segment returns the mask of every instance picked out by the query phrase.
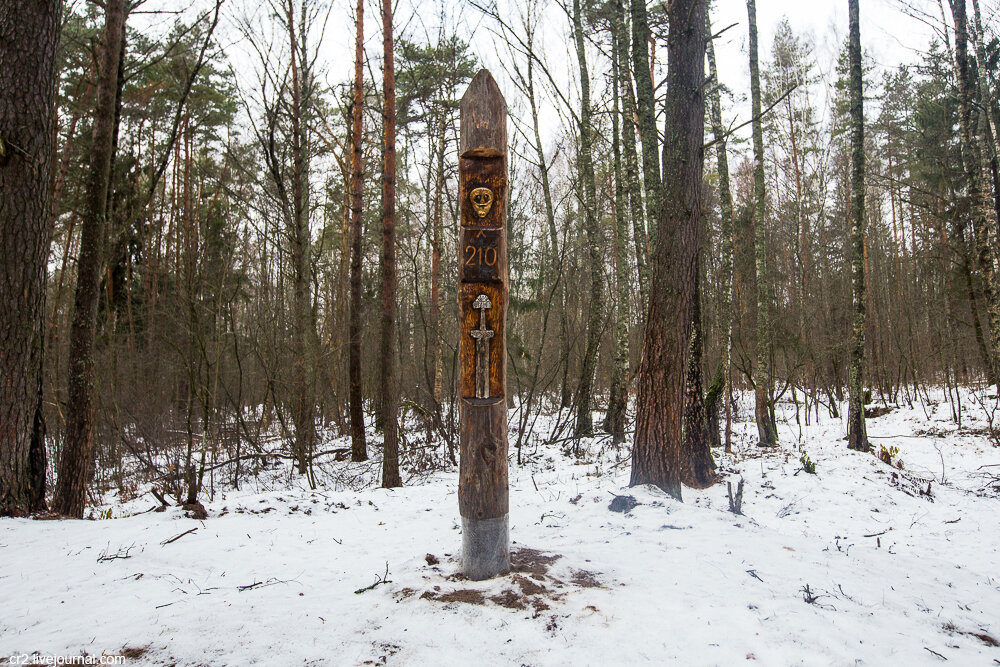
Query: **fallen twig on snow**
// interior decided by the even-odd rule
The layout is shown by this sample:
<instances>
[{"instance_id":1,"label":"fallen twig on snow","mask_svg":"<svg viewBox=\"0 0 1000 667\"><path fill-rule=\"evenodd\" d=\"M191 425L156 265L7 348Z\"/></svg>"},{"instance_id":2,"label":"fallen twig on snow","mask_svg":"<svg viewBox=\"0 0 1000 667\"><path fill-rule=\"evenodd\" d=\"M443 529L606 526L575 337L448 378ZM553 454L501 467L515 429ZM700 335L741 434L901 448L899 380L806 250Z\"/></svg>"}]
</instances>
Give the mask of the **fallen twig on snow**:
<instances>
[{"instance_id":1,"label":"fallen twig on snow","mask_svg":"<svg viewBox=\"0 0 1000 667\"><path fill-rule=\"evenodd\" d=\"M924 647L924 650L926 650L929 652L947 662L948 658L937 652L927 647Z\"/></svg>"},{"instance_id":2,"label":"fallen twig on snow","mask_svg":"<svg viewBox=\"0 0 1000 667\"><path fill-rule=\"evenodd\" d=\"M238 591L242 592L261 587L266 587L283 583L289 583L285 580L279 580L273 577L264 582L257 582L247 585L236 586Z\"/></svg>"},{"instance_id":3,"label":"fallen twig on snow","mask_svg":"<svg viewBox=\"0 0 1000 667\"><path fill-rule=\"evenodd\" d=\"M388 580L389 567L387 561L384 575L380 576L376 573L376 581L372 584L366 587L355 590L354 593L359 594L372 590L382 584L391 583L391 580Z\"/></svg>"},{"instance_id":4,"label":"fallen twig on snow","mask_svg":"<svg viewBox=\"0 0 1000 667\"><path fill-rule=\"evenodd\" d=\"M818 604L818 600L824 597L828 597L828 595L814 593L810 588L809 583L799 590L803 593L803 598L806 603L814 605L821 608L835 611L836 609L833 605L825 604Z\"/></svg>"},{"instance_id":5,"label":"fallen twig on snow","mask_svg":"<svg viewBox=\"0 0 1000 667\"><path fill-rule=\"evenodd\" d=\"M843 597L848 600L855 603L856 604L860 604L854 598L849 595L843 590L842 585L838 584L838 588Z\"/></svg>"},{"instance_id":6,"label":"fallen twig on snow","mask_svg":"<svg viewBox=\"0 0 1000 667\"><path fill-rule=\"evenodd\" d=\"M866 538L877 537L885 534L891 530L893 529L891 527L887 529L880 532L869 534L865 534L864 537Z\"/></svg>"},{"instance_id":7,"label":"fallen twig on snow","mask_svg":"<svg viewBox=\"0 0 1000 667\"><path fill-rule=\"evenodd\" d=\"M179 600L177 601L176 601L155 606L156 609L164 608L183 601L184 600Z\"/></svg>"},{"instance_id":8,"label":"fallen twig on snow","mask_svg":"<svg viewBox=\"0 0 1000 667\"><path fill-rule=\"evenodd\" d=\"M162 547L178 540L185 535L193 533L199 529L195 527L179 534L171 538L160 543Z\"/></svg>"},{"instance_id":9,"label":"fallen twig on snow","mask_svg":"<svg viewBox=\"0 0 1000 667\"><path fill-rule=\"evenodd\" d=\"M122 549L120 548L115 554L109 554L110 547L101 553L96 562L105 562L117 559L126 559L131 557L130 551L135 548L134 543L128 547Z\"/></svg>"}]
</instances>

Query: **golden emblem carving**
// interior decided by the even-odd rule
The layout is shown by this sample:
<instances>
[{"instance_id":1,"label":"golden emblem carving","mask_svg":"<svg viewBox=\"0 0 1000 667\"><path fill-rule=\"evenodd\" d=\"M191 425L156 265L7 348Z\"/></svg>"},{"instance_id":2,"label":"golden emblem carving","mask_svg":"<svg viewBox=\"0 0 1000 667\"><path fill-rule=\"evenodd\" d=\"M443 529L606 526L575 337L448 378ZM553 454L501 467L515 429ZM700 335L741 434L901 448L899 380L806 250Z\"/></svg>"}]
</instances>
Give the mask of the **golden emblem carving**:
<instances>
[{"instance_id":1,"label":"golden emblem carving","mask_svg":"<svg viewBox=\"0 0 1000 667\"><path fill-rule=\"evenodd\" d=\"M475 214L480 218L485 218L491 210L493 199L493 193L489 188L483 187L479 187L472 190L470 194L470 198Z\"/></svg>"}]
</instances>

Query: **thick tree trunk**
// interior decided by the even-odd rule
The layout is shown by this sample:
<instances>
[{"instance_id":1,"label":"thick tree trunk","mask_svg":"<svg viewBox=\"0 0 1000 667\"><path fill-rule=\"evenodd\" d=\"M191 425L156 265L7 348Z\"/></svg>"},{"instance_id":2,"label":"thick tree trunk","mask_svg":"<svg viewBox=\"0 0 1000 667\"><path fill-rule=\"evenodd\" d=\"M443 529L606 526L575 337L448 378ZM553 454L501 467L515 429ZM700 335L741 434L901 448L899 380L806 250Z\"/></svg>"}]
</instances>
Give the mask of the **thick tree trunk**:
<instances>
[{"instance_id":1,"label":"thick tree trunk","mask_svg":"<svg viewBox=\"0 0 1000 667\"><path fill-rule=\"evenodd\" d=\"M865 451L869 449L866 431L864 412L865 344L865 321L867 306L865 252L865 162L864 139L863 87L859 19L859 0L848 0L849 12L849 32L848 49L850 72L850 110L852 165L851 190L851 269L853 293L851 347L851 362L849 376L848 443L850 449Z\"/></svg>"},{"instance_id":2,"label":"thick tree trunk","mask_svg":"<svg viewBox=\"0 0 1000 667\"><path fill-rule=\"evenodd\" d=\"M67 430L54 501L54 510L69 517L82 518L86 499L86 491L93 453L95 340L96 318L104 251L107 208L112 159L118 87L118 74L123 42L125 14L125 0L107 0L105 25L100 55L89 166L90 171L85 200L79 258L77 264L77 285L71 330L68 399L66 408Z\"/></svg>"},{"instance_id":3,"label":"thick tree trunk","mask_svg":"<svg viewBox=\"0 0 1000 667\"><path fill-rule=\"evenodd\" d=\"M682 453L685 374L696 293L698 237L700 221L703 172L704 117L705 0L673 0L669 6L668 66L663 162L662 213L658 218L653 246L650 302L645 331L643 353L638 379L637 420L630 485L655 484L677 499L681 498ZM652 109L652 100L648 100L643 101Z\"/></svg>"},{"instance_id":4,"label":"thick tree trunk","mask_svg":"<svg viewBox=\"0 0 1000 667\"><path fill-rule=\"evenodd\" d=\"M351 428L351 460L357 462L368 459L366 444L361 381L361 303L362 287L361 283L363 220L362 216L363 170L362 153L364 96L363 87L364 0L357 0L356 20L355 63L352 110L351 234L350 262L349 363L349 408Z\"/></svg>"},{"instance_id":5,"label":"thick tree trunk","mask_svg":"<svg viewBox=\"0 0 1000 667\"><path fill-rule=\"evenodd\" d=\"M0 274L0 454L0 516L24 515L32 510L32 499L38 487L32 484L32 448L33 422L37 401L37 355L40 349L47 259L51 237L50 212L50 167L52 160L57 57L63 6L62 0L7 0L0 7L0 114Z\"/></svg>"},{"instance_id":6,"label":"thick tree trunk","mask_svg":"<svg viewBox=\"0 0 1000 667\"><path fill-rule=\"evenodd\" d=\"M682 482L688 486L695 488L706 488L714 483L715 464L710 451L711 440L708 430L705 402L703 396L702 361L703 345L701 319L701 307L700 272L696 267L695 295L694 293L689 353L685 386L684 409L684 437L682 453Z\"/></svg>"},{"instance_id":7,"label":"thick tree trunk","mask_svg":"<svg viewBox=\"0 0 1000 667\"><path fill-rule=\"evenodd\" d=\"M36 380L36 397L32 425L29 455L29 467L30 511L39 512L47 509L46 495L47 483L46 479L47 459L46 441L47 429L43 408L45 334L44 329L44 296L43 305L38 320L38 334L35 346L35 359L32 365L37 369Z\"/></svg>"},{"instance_id":8,"label":"thick tree trunk","mask_svg":"<svg viewBox=\"0 0 1000 667\"><path fill-rule=\"evenodd\" d=\"M381 407L384 444L383 457L382 486L388 488L401 486L398 458L398 412L399 392L396 347L396 283L395 231L396 219L395 201L396 193L396 113L392 0L382 0L384 72L383 82L384 92L384 147L382 234L382 323L380 356L381 362L382 398Z\"/></svg>"},{"instance_id":9,"label":"thick tree trunk","mask_svg":"<svg viewBox=\"0 0 1000 667\"><path fill-rule=\"evenodd\" d=\"M579 163L584 223L587 240L588 261L591 277L587 324L587 339L577 396L577 411L574 432L576 438L593 435L592 404L598 352L602 336L603 290L602 234L597 221L596 189L593 163L592 116L589 73L586 57L582 7L582 0L573 0L574 33L581 88L581 107L579 121Z\"/></svg>"},{"instance_id":10,"label":"thick tree trunk","mask_svg":"<svg viewBox=\"0 0 1000 667\"><path fill-rule=\"evenodd\" d=\"M755 387L755 417L758 430L759 446L768 447L777 445L777 434L770 403L772 377L769 366L770 336L768 276L767 267L766 200L760 81L758 62L758 47L755 0L747 0L749 23L749 48L752 108L752 131L754 155L754 259L756 267L756 347L754 377Z\"/></svg>"}]
</instances>

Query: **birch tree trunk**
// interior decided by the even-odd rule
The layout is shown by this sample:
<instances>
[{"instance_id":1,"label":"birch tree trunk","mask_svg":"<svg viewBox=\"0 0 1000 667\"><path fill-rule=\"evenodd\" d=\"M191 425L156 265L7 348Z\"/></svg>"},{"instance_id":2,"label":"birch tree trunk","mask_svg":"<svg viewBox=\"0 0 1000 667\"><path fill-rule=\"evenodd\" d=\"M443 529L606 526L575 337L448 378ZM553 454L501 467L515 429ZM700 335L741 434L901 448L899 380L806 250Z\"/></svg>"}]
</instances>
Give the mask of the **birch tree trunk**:
<instances>
[{"instance_id":1,"label":"birch tree trunk","mask_svg":"<svg viewBox=\"0 0 1000 667\"><path fill-rule=\"evenodd\" d=\"M576 53L580 73L581 103L579 122L579 162L584 220L584 226L587 238L587 252L591 279L587 323L587 339L577 396L577 411L573 436L577 438L593 435L592 405L595 373L602 332L603 271L601 233L597 220L596 191L592 151L592 116L589 73L586 57L582 10L582 0L573 0L573 18Z\"/></svg>"},{"instance_id":2,"label":"birch tree trunk","mask_svg":"<svg viewBox=\"0 0 1000 667\"><path fill-rule=\"evenodd\" d=\"M537 158L545 211L546 228L548 232L553 265L561 272L564 260L557 230L548 163L545 152L539 121L539 112L534 83L534 71L535 59L530 56L527 60L526 74L522 79L522 86L528 99L532 122L533 136L532 144ZM559 284L556 295L559 314L559 335L560 366L562 371L560 407L565 408L569 406L572 394L568 380L570 348L569 331L566 302L566 281L563 275L558 275ZM535 24L526 23L526 43L529 50L533 48L535 31Z\"/></svg>"},{"instance_id":3,"label":"birch tree trunk","mask_svg":"<svg viewBox=\"0 0 1000 667\"><path fill-rule=\"evenodd\" d=\"M626 414L629 390L629 376L628 372L629 346L628 314L629 310L628 272L628 223L624 200L627 196L622 178L622 163L619 137L622 131L627 133L632 132L631 127L620 127L620 97L617 82L621 81L621 68L624 63L619 59L620 49L620 31L612 30L612 62L613 100L612 121L613 143L615 247L615 298L614 365L607 415L604 429L612 435L612 442L616 445L624 441Z\"/></svg>"},{"instance_id":4,"label":"birch tree trunk","mask_svg":"<svg viewBox=\"0 0 1000 667\"><path fill-rule=\"evenodd\" d=\"M651 228L649 234L652 238L656 223L659 219L659 205L661 180L660 171L658 137L655 122L654 102L655 98L652 80L650 59L648 47L649 41L649 30L646 0L631 0L632 36L632 56L635 75L636 103L639 131L641 139L643 180L646 197L646 217ZM650 238L651 245L656 241Z\"/></svg>"},{"instance_id":5,"label":"birch tree trunk","mask_svg":"<svg viewBox=\"0 0 1000 667\"><path fill-rule=\"evenodd\" d=\"M624 162L624 178L632 226L640 301L640 312L645 313L648 306L649 274L649 249L638 162L635 130L637 115L636 102L631 83L629 51L630 42L625 20L625 8L623 0L617 0L612 16L613 28L617 35L618 85L623 106L622 117L622 147Z\"/></svg>"},{"instance_id":6,"label":"birch tree trunk","mask_svg":"<svg viewBox=\"0 0 1000 667\"><path fill-rule=\"evenodd\" d=\"M849 376L848 443L850 449L866 451L870 448L867 438L864 411L866 288L865 245L865 171L863 89L859 19L859 0L848 0L849 14L849 37L848 44L850 75L850 112L852 161L851 188L851 270L853 294L851 348L851 362Z\"/></svg>"}]
</instances>

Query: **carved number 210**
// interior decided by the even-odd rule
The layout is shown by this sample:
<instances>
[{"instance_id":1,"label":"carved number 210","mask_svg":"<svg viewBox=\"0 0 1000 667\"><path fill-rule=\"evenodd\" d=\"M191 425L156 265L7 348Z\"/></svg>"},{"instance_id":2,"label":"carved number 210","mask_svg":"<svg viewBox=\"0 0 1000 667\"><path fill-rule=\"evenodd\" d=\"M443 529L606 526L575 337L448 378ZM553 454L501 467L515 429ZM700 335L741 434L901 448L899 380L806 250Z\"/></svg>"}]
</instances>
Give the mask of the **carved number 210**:
<instances>
[{"instance_id":1,"label":"carved number 210","mask_svg":"<svg viewBox=\"0 0 1000 667\"><path fill-rule=\"evenodd\" d=\"M481 266L484 264L489 267L493 267L497 261L497 249L493 247L480 248L470 244L465 247L465 252L467 256L464 263L467 266Z\"/></svg>"}]
</instances>

